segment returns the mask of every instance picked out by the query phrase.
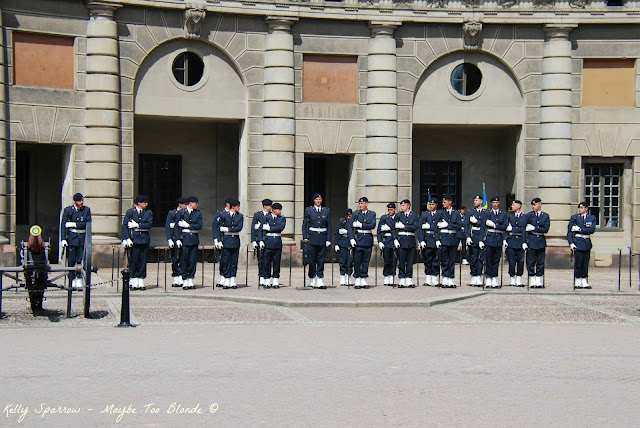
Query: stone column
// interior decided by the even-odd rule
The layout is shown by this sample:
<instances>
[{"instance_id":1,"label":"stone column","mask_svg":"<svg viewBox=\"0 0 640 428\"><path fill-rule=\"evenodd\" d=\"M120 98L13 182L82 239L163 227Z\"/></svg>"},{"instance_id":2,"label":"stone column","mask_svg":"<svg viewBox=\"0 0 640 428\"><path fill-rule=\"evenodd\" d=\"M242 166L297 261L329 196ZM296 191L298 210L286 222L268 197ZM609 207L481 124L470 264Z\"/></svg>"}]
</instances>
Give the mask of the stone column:
<instances>
[{"instance_id":1,"label":"stone column","mask_svg":"<svg viewBox=\"0 0 640 428\"><path fill-rule=\"evenodd\" d=\"M87 1L90 16L87 26L86 93L86 104L85 123L86 127L85 172L86 181L85 190L86 203L92 209L93 225L93 239L96 244L109 244L119 242L120 210L120 115L118 41L117 24L114 20L114 12L120 5L107 1Z\"/></svg>"},{"instance_id":2,"label":"stone column","mask_svg":"<svg viewBox=\"0 0 640 428\"><path fill-rule=\"evenodd\" d=\"M4 55L0 55L0 245L9 243L9 208L7 192L7 153L8 145L6 140L7 130L6 125L5 82L5 76L6 72L4 60ZM0 12L0 51L5 52L4 33L4 29L2 23L2 16Z\"/></svg>"},{"instance_id":3,"label":"stone column","mask_svg":"<svg viewBox=\"0 0 640 428\"><path fill-rule=\"evenodd\" d=\"M575 25L558 24L560 25L549 24L545 26L546 39L543 48L541 91L540 126L539 169L538 183L540 188L539 195L543 202L543 210L550 214L552 221L548 237L565 239L566 227L571 211L571 172L572 110L571 43L568 35Z\"/></svg>"},{"instance_id":4,"label":"stone column","mask_svg":"<svg viewBox=\"0 0 640 428\"><path fill-rule=\"evenodd\" d=\"M291 33L291 27L298 18L282 17L267 17L268 31L266 42L264 76L263 131L262 176L262 186L252 192L250 198L259 201L267 197L282 204L285 212L294 213L295 155L295 118L293 37ZM296 229L292 215L287 222L285 235L292 237Z\"/></svg>"},{"instance_id":5,"label":"stone column","mask_svg":"<svg viewBox=\"0 0 640 428\"><path fill-rule=\"evenodd\" d=\"M397 188L398 178L397 166L398 136L396 42L393 36L393 32L400 23L370 21L371 37L369 41L367 84L367 94L366 153L364 162L365 168L365 193L370 202L370 208L378 213L384 213L386 209L386 204L397 200L398 192Z\"/></svg>"}]
</instances>

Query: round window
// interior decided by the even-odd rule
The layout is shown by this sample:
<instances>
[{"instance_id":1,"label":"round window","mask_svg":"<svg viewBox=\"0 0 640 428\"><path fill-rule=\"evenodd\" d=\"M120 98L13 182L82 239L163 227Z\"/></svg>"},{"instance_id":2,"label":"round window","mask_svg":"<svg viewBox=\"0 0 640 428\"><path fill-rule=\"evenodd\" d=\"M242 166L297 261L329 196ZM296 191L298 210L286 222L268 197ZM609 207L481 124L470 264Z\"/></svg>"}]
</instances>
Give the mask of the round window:
<instances>
[{"instance_id":1,"label":"round window","mask_svg":"<svg viewBox=\"0 0 640 428\"><path fill-rule=\"evenodd\" d=\"M197 84L202 79L204 71L204 64L201 58L197 54L187 51L179 54L174 60L172 67L173 74L176 80L181 84L187 86L192 86Z\"/></svg>"},{"instance_id":2,"label":"round window","mask_svg":"<svg viewBox=\"0 0 640 428\"><path fill-rule=\"evenodd\" d=\"M480 87L482 79L482 73L476 65L469 63L463 63L455 67L451 75L451 84L454 90L461 95L466 96L470 96L477 92Z\"/></svg>"}]
</instances>

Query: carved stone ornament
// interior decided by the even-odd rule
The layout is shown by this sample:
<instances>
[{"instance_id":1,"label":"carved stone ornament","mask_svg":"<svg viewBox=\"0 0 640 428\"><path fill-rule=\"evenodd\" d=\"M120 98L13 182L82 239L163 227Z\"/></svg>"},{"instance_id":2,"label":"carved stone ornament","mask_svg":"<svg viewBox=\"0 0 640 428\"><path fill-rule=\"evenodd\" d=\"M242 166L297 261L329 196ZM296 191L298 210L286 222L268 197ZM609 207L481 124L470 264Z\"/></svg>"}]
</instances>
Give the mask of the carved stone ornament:
<instances>
[{"instance_id":1,"label":"carved stone ornament","mask_svg":"<svg viewBox=\"0 0 640 428\"><path fill-rule=\"evenodd\" d=\"M498 0L498 3L500 7L507 9L512 7L517 4L517 0Z\"/></svg>"},{"instance_id":2,"label":"carved stone ornament","mask_svg":"<svg viewBox=\"0 0 640 428\"><path fill-rule=\"evenodd\" d=\"M188 7L185 11L185 38L196 39L200 37L200 33L202 22L204 21L206 14L206 4L202 3L192 3L187 5Z\"/></svg>"},{"instance_id":3,"label":"carved stone ornament","mask_svg":"<svg viewBox=\"0 0 640 428\"><path fill-rule=\"evenodd\" d=\"M555 0L534 0L534 7L539 8L553 8L555 3Z\"/></svg>"},{"instance_id":4,"label":"carved stone ornament","mask_svg":"<svg viewBox=\"0 0 640 428\"><path fill-rule=\"evenodd\" d=\"M570 0L570 7L573 8L579 9L583 9L589 6L591 2L591 0Z\"/></svg>"},{"instance_id":5,"label":"carved stone ornament","mask_svg":"<svg viewBox=\"0 0 640 428\"><path fill-rule=\"evenodd\" d=\"M480 33L482 29L482 23L477 21L469 21L463 23L464 50L474 50L479 48L480 37Z\"/></svg>"}]
</instances>

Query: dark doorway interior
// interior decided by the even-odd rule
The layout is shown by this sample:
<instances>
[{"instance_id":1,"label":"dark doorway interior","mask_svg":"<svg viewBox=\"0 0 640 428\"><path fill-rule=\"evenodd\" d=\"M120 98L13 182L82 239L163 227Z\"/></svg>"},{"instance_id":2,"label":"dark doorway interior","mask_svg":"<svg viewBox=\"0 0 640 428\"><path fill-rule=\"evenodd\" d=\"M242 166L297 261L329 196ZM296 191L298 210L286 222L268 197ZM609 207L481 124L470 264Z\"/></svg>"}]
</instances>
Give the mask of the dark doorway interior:
<instances>
[{"instance_id":1,"label":"dark doorway interior","mask_svg":"<svg viewBox=\"0 0 640 428\"><path fill-rule=\"evenodd\" d=\"M429 193L432 198L437 198L439 205L444 195L451 195L454 207L458 207L461 199L461 173L462 161L434 161L422 160L420 163L420 195L421 209L426 210Z\"/></svg>"},{"instance_id":2,"label":"dark doorway interior","mask_svg":"<svg viewBox=\"0 0 640 428\"><path fill-rule=\"evenodd\" d=\"M154 207L153 226L158 226L163 227L165 223L168 211L176 206L176 199L181 196L182 182L182 156L178 155L170 155L140 154L139 163L139 192L148 196Z\"/></svg>"}]
</instances>

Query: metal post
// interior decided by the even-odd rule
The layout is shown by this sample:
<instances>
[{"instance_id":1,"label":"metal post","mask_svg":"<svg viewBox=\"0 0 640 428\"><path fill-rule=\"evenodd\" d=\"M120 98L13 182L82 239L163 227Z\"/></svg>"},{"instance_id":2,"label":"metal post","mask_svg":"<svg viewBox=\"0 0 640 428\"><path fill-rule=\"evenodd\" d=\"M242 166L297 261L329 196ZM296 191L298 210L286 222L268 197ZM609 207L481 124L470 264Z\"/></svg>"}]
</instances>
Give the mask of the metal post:
<instances>
[{"instance_id":1,"label":"metal post","mask_svg":"<svg viewBox=\"0 0 640 428\"><path fill-rule=\"evenodd\" d=\"M500 260L500 288L502 288L503 284L503 280L504 260L504 248L502 245L501 249Z\"/></svg>"},{"instance_id":2,"label":"metal post","mask_svg":"<svg viewBox=\"0 0 640 428\"><path fill-rule=\"evenodd\" d=\"M289 253L289 287L291 287L292 283L292 247L290 244L289 249L290 249Z\"/></svg>"},{"instance_id":3,"label":"metal post","mask_svg":"<svg viewBox=\"0 0 640 428\"><path fill-rule=\"evenodd\" d=\"M246 247L246 260L245 275L245 279L246 287L249 287L248 274L248 254L249 250L248 249L248 244Z\"/></svg>"},{"instance_id":4,"label":"metal post","mask_svg":"<svg viewBox=\"0 0 640 428\"><path fill-rule=\"evenodd\" d=\"M632 283L632 254L631 247L628 247L629 253L629 286L631 289Z\"/></svg>"},{"instance_id":5,"label":"metal post","mask_svg":"<svg viewBox=\"0 0 640 428\"><path fill-rule=\"evenodd\" d=\"M123 282L122 302L121 307L121 323L115 327L136 327L130 323L130 310L129 291L129 287L130 273L129 269L125 268L121 273L122 274Z\"/></svg>"},{"instance_id":6,"label":"metal post","mask_svg":"<svg viewBox=\"0 0 640 428\"><path fill-rule=\"evenodd\" d=\"M71 318L72 295L72 291L71 282L69 282L68 292L67 299L67 312L66 316L67 318ZM66 286L68 277L68 275L64 275L64 286Z\"/></svg>"},{"instance_id":7,"label":"metal post","mask_svg":"<svg viewBox=\"0 0 640 428\"><path fill-rule=\"evenodd\" d=\"M160 253L160 247L157 247L157 263L156 282L156 288L159 288L159 275Z\"/></svg>"},{"instance_id":8,"label":"metal post","mask_svg":"<svg viewBox=\"0 0 640 428\"><path fill-rule=\"evenodd\" d=\"M1 272L0 273L0 319L3 319L4 317L2 313L2 302L3 284L3 278L4 274ZM65 282L66 284L66 279Z\"/></svg>"},{"instance_id":9,"label":"metal post","mask_svg":"<svg viewBox=\"0 0 640 428\"><path fill-rule=\"evenodd\" d=\"M217 249L214 245L213 250L213 271L212 286L212 290L215 291L215 286L216 270L217 250Z\"/></svg>"},{"instance_id":10,"label":"metal post","mask_svg":"<svg viewBox=\"0 0 640 428\"><path fill-rule=\"evenodd\" d=\"M335 256L335 252L332 245L331 247L330 245L330 250L332 255L331 260L332 261L331 264L332 264L331 269L331 284L333 287L334 281L334 272Z\"/></svg>"},{"instance_id":11,"label":"metal post","mask_svg":"<svg viewBox=\"0 0 640 428\"><path fill-rule=\"evenodd\" d=\"M462 251L460 253L459 276L459 287L462 287Z\"/></svg>"},{"instance_id":12,"label":"metal post","mask_svg":"<svg viewBox=\"0 0 640 428\"><path fill-rule=\"evenodd\" d=\"M113 286L114 279L115 275L114 276L115 258L115 247L112 247L112 261L111 272L112 276L111 281L111 286Z\"/></svg>"},{"instance_id":13,"label":"metal post","mask_svg":"<svg viewBox=\"0 0 640 428\"><path fill-rule=\"evenodd\" d=\"M164 252L164 287L165 293L167 290L167 249L165 249ZM170 252L170 249L169 250Z\"/></svg>"},{"instance_id":14,"label":"metal post","mask_svg":"<svg viewBox=\"0 0 640 428\"><path fill-rule=\"evenodd\" d=\"M378 276L378 264L379 256L378 258L378 253L376 250L375 255L375 279L374 284L377 288Z\"/></svg>"},{"instance_id":15,"label":"metal post","mask_svg":"<svg viewBox=\"0 0 640 428\"><path fill-rule=\"evenodd\" d=\"M619 249L619 254L618 273L618 291L620 291L621 283L621 249Z\"/></svg>"},{"instance_id":16,"label":"metal post","mask_svg":"<svg viewBox=\"0 0 640 428\"><path fill-rule=\"evenodd\" d=\"M120 269L120 259L121 261L120 254L120 247L118 247L117 264L117 270L119 273ZM117 291L119 291L119 283L120 281L119 276L116 282L117 286Z\"/></svg>"},{"instance_id":17,"label":"metal post","mask_svg":"<svg viewBox=\"0 0 640 428\"><path fill-rule=\"evenodd\" d=\"M205 249L203 244L202 249L202 270L201 275L202 281L202 286L204 289L205 267Z\"/></svg>"},{"instance_id":18,"label":"metal post","mask_svg":"<svg viewBox=\"0 0 640 428\"><path fill-rule=\"evenodd\" d=\"M577 290L576 289L575 285L576 283L575 262L574 254L575 250L572 249L571 252L571 262L573 262L573 291Z\"/></svg>"},{"instance_id":19,"label":"metal post","mask_svg":"<svg viewBox=\"0 0 640 428\"><path fill-rule=\"evenodd\" d=\"M524 262L525 267L527 271L527 291L529 291L530 278L529 274L528 263L528 247L527 247L524 252L525 261Z\"/></svg>"}]
</instances>

